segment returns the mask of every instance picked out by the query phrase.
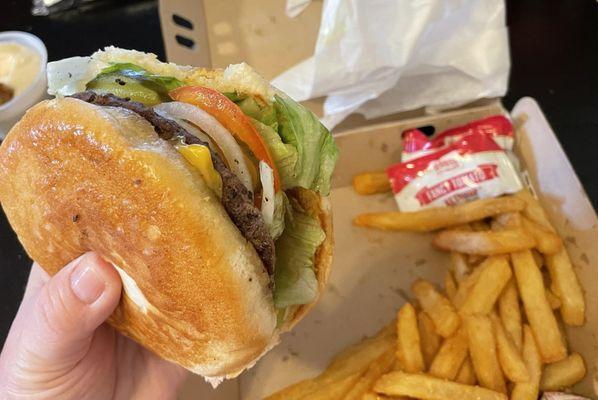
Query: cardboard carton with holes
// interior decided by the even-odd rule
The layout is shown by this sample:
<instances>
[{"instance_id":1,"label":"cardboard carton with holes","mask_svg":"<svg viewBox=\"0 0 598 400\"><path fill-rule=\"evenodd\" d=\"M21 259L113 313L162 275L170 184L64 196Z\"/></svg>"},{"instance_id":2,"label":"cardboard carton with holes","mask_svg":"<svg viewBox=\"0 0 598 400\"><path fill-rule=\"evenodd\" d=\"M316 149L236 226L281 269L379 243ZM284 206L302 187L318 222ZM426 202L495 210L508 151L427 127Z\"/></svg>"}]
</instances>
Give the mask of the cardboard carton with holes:
<instances>
[{"instance_id":1,"label":"cardboard carton with holes","mask_svg":"<svg viewBox=\"0 0 598 400\"><path fill-rule=\"evenodd\" d=\"M215 391L198 376L191 377L183 388L180 399L260 399L290 384L319 374L333 356L347 346L375 333L392 320L409 295L412 282L419 277L441 285L449 263L449 256L432 248L431 235L367 230L351 225L355 215L367 212L397 210L391 193L360 197L351 186L353 175L366 171L381 170L399 161L403 130L431 125L438 131L487 116L505 112L498 100L482 100L456 110L430 115L417 110L368 121L359 116L351 116L335 129L335 137L341 152L335 173L332 200L334 217L335 255L329 286L316 307L292 332L283 336L281 343L249 370L236 379L225 382ZM162 26L169 61L209 67L224 67L244 60L269 79L311 55L314 49L319 25L321 2L315 1L299 17L292 19L286 16L284 2L277 0L262 0L258 8L252 0L225 1L213 0L165 0L160 2ZM585 378L573 388L575 392L590 397L598 395L594 380L597 371L598 343L594 333L598 331L598 276L594 269L598 262L598 250L594 244L598 239L598 218L566 156L536 102L530 98L522 98L510 113L514 120L526 116L524 125L516 137L515 150L541 202L564 241L585 290L586 322L583 327L566 327L570 350L583 354L588 370ZM308 103L316 111L321 103L316 99Z\"/></svg>"}]
</instances>

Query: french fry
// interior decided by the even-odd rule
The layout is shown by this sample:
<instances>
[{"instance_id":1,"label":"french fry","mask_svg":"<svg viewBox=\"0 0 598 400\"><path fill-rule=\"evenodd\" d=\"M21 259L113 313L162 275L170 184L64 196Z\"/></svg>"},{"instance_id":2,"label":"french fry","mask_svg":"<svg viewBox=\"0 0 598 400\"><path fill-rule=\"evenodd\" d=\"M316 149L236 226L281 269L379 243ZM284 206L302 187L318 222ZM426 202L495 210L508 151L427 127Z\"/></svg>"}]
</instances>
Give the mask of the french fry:
<instances>
[{"instance_id":1,"label":"french fry","mask_svg":"<svg viewBox=\"0 0 598 400\"><path fill-rule=\"evenodd\" d=\"M546 288L546 297L551 308L551 309L555 310L560 308L562 304L560 299L548 288Z\"/></svg>"},{"instance_id":2,"label":"french fry","mask_svg":"<svg viewBox=\"0 0 598 400\"><path fill-rule=\"evenodd\" d=\"M491 223L492 230L516 229L522 227L521 214L518 212L512 212L500 214L494 217Z\"/></svg>"},{"instance_id":3,"label":"french fry","mask_svg":"<svg viewBox=\"0 0 598 400\"><path fill-rule=\"evenodd\" d=\"M529 119L529 115L525 113L521 113L513 119L513 126L516 134L518 137L520 132L524 133L523 132L525 131L524 125Z\"/></svg>"},{"instance_id":4,"label":"french fry","mask_svg":"<svg viewBox=\"0 0 598 400\"><path fill-rule=\"evenodd\" d=\"M419 302L423 310L433 321L437 332L440 336L447 337L453 334L458 328L460 323L460 319L450 301L445 297L436 291L433 285L424 280L416 280L412 286L412 291Z\"/></svg>"},{"instance_id":5,"label":"french fry","mask_svg":"<svg viewBox=\"0 0 598 400\"><path fill-rule=\"evenodd\" d=\"M528 219L536 223L553 232L555 231L550 222L545 211L536 198L534 198L530 191L525 189L515 194L515 197L524 201L526 205L522 211L523 215Z\"/></svg>"},{"instance_id":6,"label":"french fry","mask_svg":"<svg viewBox=\"0 0 598 400\"><path fill-rule=\"evenodd\" d=\"M553 255L546 256L546 262L551 279L554 291L561 301L560 311L564 322L569 325L576 326L584 325L585 317L585 301L583 291L565 248L562 248L560 251Z\"/></svg>"},{"instance_id":7,"label":"french fry","mask_svg":"<svg viewBox=\"0 0 598 400\"><path fill-rule=\"evenodd\" d=\"M375 172L362 173L355 176L353 180L353 186L356 192L362 195L367 195L387 192L391 190L391 186L386 173L387 172L381 171Z\"/></svg>"},{"instance_id":8,"label":"french fry","mask_svg":"<svg viewBox=\"0 0 598 400\"><path fill-rule=\"evenodd\" d=\"M462 306L473 287L479 278L483 270L484 265L480 265L472 271L472 273L459 283L459 286L457 292L452 300L454 306L458 309Z\"/></svg>"},{"instance_id":9,"label":"french fry","mask_svg":"<svg viewBox=\"0 0 598 400\"><path fill-rule=\"evenodd\" d=\"M536 246L536 242L532 235L525 230L521 229L512 229L514 230L491 231L483 231L473 232L454 230L444 230L437 233L433 240L433 245L442 250L451 251L455 251L468 254L483 255L500 255L523 250L530 249Z\"/></svg>"},{"instance_id":10,"label":"french fry","mask_svg":"<svg viewBox=\"0 0 598 400\"><path fill-rule=\"evenodd\" d=\"M477 378L476 378L474 369L470 359L466 358L457 375L455 379L456 382L468 385L475 385L477 382Z\"/></svg>"},{"instance_id":11,"label":"french fry","mask_svg":"<svg viewBox=\"0 0 598 400\"><path fill-rule=\"evenodd\" d=\"M538 250L543 254L554 254L563 248L563 243L560 237L553 231L548 229L525 218L522 219L524 229L528 231L533 236L536 241Z\"/></svg>"},{"instance_id":12,"label":"french fry","mask_svg":"<svg viewBox=\"0 0 598 400\"><path fill-rule=\"evenodd\" d=\"M317 379L308 379L306 380L300 381L285 388L267 397L265 400L283 400L287 399L292 400L298 400L303 398L307 395L314 392L316 390L321 386Z\"/></svg>"},{"instance_id":13,"label":"french fry","mask_svg":"<svg viewBox=\"0 0 598 400\"><path fill-rule=\"evenodd\" d=\"M488 314L493 308L504 287L508 282L512 275L511 269L505 256L501 256L490 257L481 264L478 268L482 268L478 279L472 287L459 310L460 315L479 314Z\"/></svg>"},{"instance_id":14,"label":"french fry","mask_svg":"<svg viewBox=\"0 0 598 400\"><path fill-rule=\"evenodd\" d=\"M461 282L471 273L471 269L467 262L467 259L465 255L457 252L450 252L451 266L451 270L457 282Z\"/></svg>"},{"instance_id":15,"label":"french fry","mask_svg":"<svg viewBox=\"0 0 598 400\"><path fill-rule=\"evenodd\" d=\"M473 231L471 224L465 223L466 224L461 224L453 226L451 226L451 229L463 230L468 231Z\"/></svg>"},{"instance_id":16,"label":"french fry","mask_svg":"<svg viewBox=\"0 0 598 400\"><path fill-rule=\"evenodd\" d=\"M393 365L395 358L394 351L389 351L384 353L377 359L371 363L366 371L349 391L344 395L343 400L361 400L364 395L369 392L376 380L381 376L389 371Z\"/></svg>"},{"instance_id":17,"label":"french fry","mask_svg":"<svg viewBox=\"0 0 598 400\"><path fill-rule=\"evenodd\" d=\"M517 383L515 384L511 393L511 400L537 400L539 392L539 386L542 373L542 361L534 337L530 328L526 325L523 330L523 344L522 355L528 371L530 379L526 382Z\"/></svg>"},{"instance_id":18,"label":"french fry","mask_svg":"<svg viewBox=\"0 0 598 400\"><path fill-rule=\"evenodd\" d=\"M506 332L515 345L518 349L522 348L523 335L522 334L522 320L519 302L519 297L514 277L512 278L505 287L498 300L498 312Z\"/></svg>"},{"instance_id":19,"label":"french fry","mask_svg":"<svg viewBox=\"0 0 598 400\"><path fill-rule=\"evenodd\" d=\"M583 292L566 250L564 247L554 255L546 256L546 263L549 269L552 281L555 288L554 292L562 301L561 314L566 324L574 326L578 326L583 324L585 319L585 302ZM516 197L527 203L523 211L525 217L551 232L556 232L549 220L545 211L540 204L538 200L534 198L528 190L524 190L517 193Z\"/></svg>"},{"instance_id":20,"label":"french fry","mask_svg":"<svg viewBox=\"0 0 598 400\"><path fill-rule=\"evenodd\" d=\"M452 380L456 377L468 353L468 345L467 334L464 328L460 328L454 335L444 340L429 369L429 373L434 376L440 378Z\"/></svg>"},{"instance_id":21,"label":"french fry","mask_svg":"<svg viewBox=\"0 0 598 400\"><path fill-rule=\"evenodd\" d=\"M346 349L336 356L321 375L315 378L298 382L269 396L266 400L298 400L310 395L309 399L319 396L323 396L331 390L330 385L336 385L346 389L341 396L349 390L359 379L362 374L368 369L369 365L386 352L393 352L395 347L396 339L394 326L387 326L376 335Z\"/></svg>"},{"instance_id":22,"label":"french fry","mask_svg":"<svg viewBox=\"0 0 598 400\"><path fill-rule=\"evenodd\" d=\"M358 226L369 227L387 230L423 231L431 231L471 222L502 213L522 210L525 206L525 202L512 196L478 200L454 206L431 208L415 212L389 212L362 214L354 218L354 224Z\"/></svg>"},{"instance_id":23,"label":"french fry","mask_svg":"<svg viewBox=\"0 0 598 400\"><path fill-rule=\"evenodd\" d=\"M344 399L344 395L359 381L361 373L353 373L346 376L325 380L320 377L301 381L285 388L269 396L264 400L298 400L309 396L309 399L322 400Z\"/></svg>"},{"instance_id":24,"label":"french fry","mask_svg":"<svg viewBox=\"0 0 598 400\"><path fill-rule=\"evenodd\" d=\"M445 275L444 285L445 289L445 291L449 300L452 300L456 294L457 290L457 286L452 274L450 271L447 271Z\"/></svg>"},{"instance_id":25,"label":"french fry","mask_svg":"<svg viewBox=\"0 0 598 400\"><path fill-rule=\"evenodd\" d=\"M486 231L490 229L490 226L483 220L477 220L471 222L470 225L473 231Z\"/></svg>"},{"instance_id":26,"label":"french fry","mask_svg":"<svg viewBox=\"0 0 598 400\"><path fill-rule=\"evenodd\" d=\"M468 264L474 268L484 261L485 257L486 256L475 254L467 254L467 260Z\"/></svg>"},{"instance_id":27,"label":"french fry","mask_svg":"<svg viewBox=\"0 0 598 400\"><path fill-rule=\"evenodd\" d=\"M376 393L372 391L372 392L365 393L361 398L361 400L409 400L408 398L401 396L393 396L391 397Z\"/></svg>"},{"instance_id":28,"label":"french fry","mask_svg":"<svg viewBox=\"0 0 598 400\"><path fill-rule=\"evenodd\" d=\"M399 311L397 317L397 348L396 355L401 364L404 371L414 373L422 372L424 369L424 361L421 349L417 318L415 309L410 303L406 303Z\"/></svg>"},{"instance_id":29,"label":"french fry","mask_svg":"<svg viewBox=\"0 0 598 400\"><path fill-rule=\"evenodd\" d=\"M360 380L360 373L354 373L337 381L327 382L320 385L306 396L311 400L341 400L345 398L345 394Z\"/></svg>"},{"instance_id":30,"label":"french fry","mask_svg":"<svg viewBox=\"0 0 598 400\"><path fill-rule=\"evenodd\" d=\"M541 272L535 264L533 257L530 251L524 251L511 254L511 258L520 294L526 314L544 362L555 362L561 360L566 357L566 349L554 315L546 298L546 293Z\"/></svg>"},{"instance_id":31,"label":"french fry","mask_svg":"<svg viewBox=\"0 0 598 400\"><path fill-rule=\"evenodd\" d=\"M489 389L502 393L506 393L506 385L497 354L496 343L490 318L482 315L473 315L467 317L464 321L468 339L469 352L476 375L480 385Z\"/></svg>"},{"instance_id":32,"label":"french fry","mask_svg":"<svg viewBox=\"0 0 598 400\"><path fill-rule=\"evenodd\" d=\"M394 363L393 364L391 370L402 370L402 367L400 361L395 357Z\"/></svg>"},{"instance_id":33,"label":"french fry","mask_svg":"<svg viewBox=\"0 0 598 400\"><path fill-rule=\"evenodd\" d=\"M434 323L430 317L423 312L418 312L418 325L422 352L426 366L429 367L437 353L440 346L440 336L436 333Z\"/></svg>"},{"instance_id":34,"label":"french fry","mask_svg":"<svg viewBox=\"0 0 598 400\"><path fill-rule=\"evenodd\" d=\"M421 374L410 374L398 371L384 375L378 380L374 386L374 391L393 396L406 396L416 398L432 400L507 400L507 395L480 387L461 384Z\"/></svg>"},{"instance_id":35,"label":"french fry","mask_svg":"<svg viewBox=\"0 0 598 400\"><path fill-rule=\"evenodd\" d=\"M378 394L377 394L373 392L367 392L369 393L365 393L362 397L361 400L377 400L379 399Z\"/></svg>"},{"instance_id":36,"label":"french fry","mask_svg":"<svg viewBox=\"0 0 598 400\"><path fill-rule=\"evenodd\" d=\"M538 267L541 268L545 265L545 261L544 257L538 250L534 249L531 249L532 253L535 262Z\"/></svg>"},{"instance_id":37,"label":"french fry","mask_svg":"<svg viewBox=\"0 0 598 400\"><path fill-rule=\"evenodd\" d=\"M373 361L385 352L390 351L395 348L396 342L395 326L388 326L374 336L369 338L346 349L334 357L321 377L334 380L341 376L347 376L357 372L363 373Z\"/></svg>"},{"instance_id":38,"label":"french fry","mask_svg":"<svg viewBox=\"0 0 598 400\"><path fill-rule=\"evenodd\" d=\"M545 366L541 379L540 388L543 391L557 391L573 385L582 380L586 373L586 369L584 361L580 354L576 353L572 353L571 355L563 360Z\"/></svg>"},{"instance_id":39,"label":"french fry","mask_svg":"<svg viewBox=\"0 0 598 400\"><path fill-rule=\"evenodd\" d=\"M527 382L530 378L526 365L513 341L507 335L500 319L497 315L491 315L492 324L493 326L496 339L498 358L502 370L507 378L512 382Z\"/></svg>"}]
</instances>

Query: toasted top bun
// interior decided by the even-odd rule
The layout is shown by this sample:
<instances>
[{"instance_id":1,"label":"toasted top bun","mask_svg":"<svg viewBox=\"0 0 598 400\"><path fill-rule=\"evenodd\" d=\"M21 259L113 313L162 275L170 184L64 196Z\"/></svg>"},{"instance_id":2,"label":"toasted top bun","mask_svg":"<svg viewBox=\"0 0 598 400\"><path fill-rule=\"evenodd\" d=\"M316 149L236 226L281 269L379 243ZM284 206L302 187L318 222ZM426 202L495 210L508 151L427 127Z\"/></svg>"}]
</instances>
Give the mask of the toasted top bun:
<instances>
[{"instance_id":1,"label":"toasted top bun","mask_svg":"<svg viewBox=\"0 0 598 400\"><path fill-rule=\"evenodd\" d=\"M131 63L143 68L154 74L174 77L189 85L196 85L209 87L222 92L235 92L256 95L268 100L272 99L277 90L267 81L246 63L233 64L225 69L210 69L188 66L182 66L172 63L167 63L159 61L156 55L133 50L122 49L110 46L87 57L73 57L49 63L47 68L48 78L48 93L52 95L71 95L85 90L86 84L98 75L105 68L115 63Z\"/></svg>"},{"instance_id":2,"label":"toasted top bun","mask_svg":"<svg viewBox=\"0 0 598 400\"><path fill-rule=\"evenodd\" d=\"M22 120L14 126L0 148L0 201L11 224L29 255L51 274L86 251L94 251L115 266L122 277L124 293L120 303L108 323L162 357L209 378L233 377L252 364L278 341L278 335L298 321L311 306L298 307L280 331L276 329L276 317L267 273L252 245L246 241L197 172L191 168L171 145L158 137L149 123L134 113L121 108L101 107L70 98L43 101L30 109ZM330 216L326 200L308 191L298 191L296 196L303 206L320 220L328 238L316 253L316 272L322 288L326 279L331 257L332 239Z\"/></svg>"}]
</instances>

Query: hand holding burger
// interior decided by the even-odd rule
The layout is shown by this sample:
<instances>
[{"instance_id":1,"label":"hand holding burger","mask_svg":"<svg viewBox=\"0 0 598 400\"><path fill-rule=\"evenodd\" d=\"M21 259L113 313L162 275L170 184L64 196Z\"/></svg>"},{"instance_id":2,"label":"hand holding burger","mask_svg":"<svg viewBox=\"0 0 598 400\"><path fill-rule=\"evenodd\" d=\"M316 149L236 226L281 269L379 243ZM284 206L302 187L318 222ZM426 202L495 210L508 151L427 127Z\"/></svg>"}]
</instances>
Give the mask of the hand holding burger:
<instances>
[{"instance_id":1,"label":"hand holding burger","mask_svg":"<svg viewBox=\"0 0 598 400\"><path fill-rule=\"evenodd\" d=\"M109 399L146 399L150 398L175 399L179 388L187 374L183 368L161 359L131 340L121 335L104 322L117 306L121 293L121 281L119 275L111 265L92 253L86 253L63 268L51 278L37 264L33 265L23 301L9 333L0 357L0 396L4 399L50 399L54 400Z\"/></svg>"}]
</instances>

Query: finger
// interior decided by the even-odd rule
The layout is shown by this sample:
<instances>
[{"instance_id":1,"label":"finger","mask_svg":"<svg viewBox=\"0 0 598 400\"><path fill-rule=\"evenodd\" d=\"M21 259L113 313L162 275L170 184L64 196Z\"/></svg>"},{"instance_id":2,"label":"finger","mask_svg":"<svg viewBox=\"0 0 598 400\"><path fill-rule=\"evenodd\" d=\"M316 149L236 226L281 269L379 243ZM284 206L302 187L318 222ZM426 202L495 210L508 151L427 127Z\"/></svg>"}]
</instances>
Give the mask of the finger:
<instances>
[{"instance_id":1,"label":"finger","mask_svg":"<svg viewBox=\"0 0 598 400\"><path fill-rule=\"evenodd\" d=\"M121 291L121 280L115 269L94 253L87 253L63 268L40 289L37 298L33 301L25 322L24 344L31 354L35 354L38 360L58 360L67 363L83 356L89 346L93 333L98 326L104 322L117 306Z\"/></svg>"},{"instance_id":2,"label":"finger","mask_svg":"<svg viewBox=\"0 0 598 400\"><path fill-rule=\"evenodd\" d=\"M148 398L171 399L176 399L180 388L188 376L188 371L176 364L162 359L156 355L125 336L117 334L116 341L116 350L117 358L115 363L118 376L126 375L129 380L119 380L114 393L114 398L131 398L133 391L136 398L144 399Z\"/></svg>"},{"instance_id":3,"label":"finger","mask_svg":"<svg viewBox=\"0 0 598 400\"><path fill-rule=\"evenodd\" d=\"M46 283L50 280L50 276L35 262L32 266L30 272L23 299L23 302L36 295Z\"/></svg>"}]
</instances>

